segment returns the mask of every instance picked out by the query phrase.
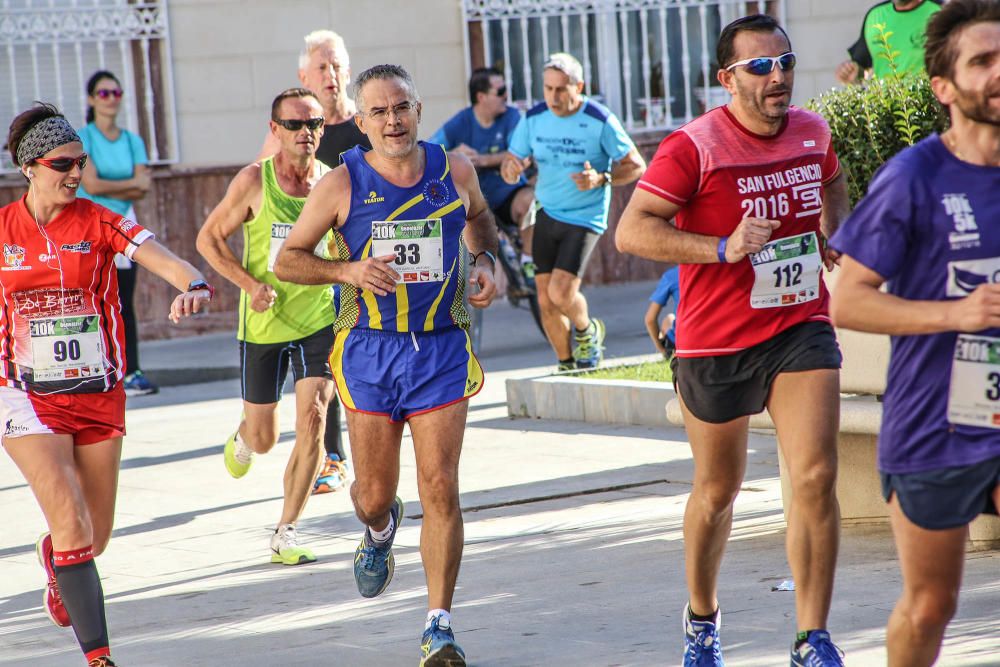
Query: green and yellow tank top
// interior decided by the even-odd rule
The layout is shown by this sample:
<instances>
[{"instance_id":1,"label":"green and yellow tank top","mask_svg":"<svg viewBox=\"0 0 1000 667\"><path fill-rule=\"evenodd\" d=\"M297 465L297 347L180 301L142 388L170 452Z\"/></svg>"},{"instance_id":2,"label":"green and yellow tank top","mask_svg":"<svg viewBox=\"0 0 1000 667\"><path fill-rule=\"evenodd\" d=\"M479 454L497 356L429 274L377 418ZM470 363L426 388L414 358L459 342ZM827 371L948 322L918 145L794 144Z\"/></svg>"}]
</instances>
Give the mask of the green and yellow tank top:
<instances>
[{"instance_id":1,"label":"green and yellow tank top","mask_svg":"<svg viewBox=\"0 0 1000 667\"><path fill-rule=\"evenodd\" d=\"M255 278L273 286L277 295L274 305L262 314L250 308L251 296L244 292L240 297L238 340L255 343L280 343L300 339L332 325L335 318L331 286L294 285L280 280L273 273L274 262L280 248L303 208L305 198L288 196L280 187L274 171L273 158L261 160L261 171L263 195L261 207L255 218L243 224L244 237L243 266ZM316 255L327 257L326 247L330 237L329 232L316 248ZM324 165L317 163L322 174L330 170Z\"/></svg>"}]
</instances>

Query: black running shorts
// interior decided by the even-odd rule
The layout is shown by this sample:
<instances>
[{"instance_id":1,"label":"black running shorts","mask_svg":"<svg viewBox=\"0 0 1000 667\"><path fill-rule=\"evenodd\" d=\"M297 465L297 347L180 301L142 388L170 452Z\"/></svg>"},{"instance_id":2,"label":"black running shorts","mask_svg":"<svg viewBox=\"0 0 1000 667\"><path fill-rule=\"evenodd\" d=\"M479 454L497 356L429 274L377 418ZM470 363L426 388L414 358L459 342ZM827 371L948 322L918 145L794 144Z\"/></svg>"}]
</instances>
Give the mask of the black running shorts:
<instances>
[{"instance_id":1,"label":"black running shorts","mask_svg":"<svg viewBox=\"0 0 1000 667\"><path fill-rule=\"evenodd\" d=\"M601 234L581 226L565 223L554 219L545 213L544 209L538 209L532 244L532 254L536 267L536 274L549 274L555 269L561 269L577 276L582 274L589 258Z\"/></svg>"},{"instance_id":2,"label":"black running shorts","mask_svg":"<svg viewBox=\"0 0 1000 667\"><path fill-rule=\"evenodd\" d=\"M279 401L289 368L291 367L295 383L308 376L333 380L328 358L334 341L332 326L300 339L284 343L271 343L263 344L240 341L241 373L241 387L243 399L247 402L255 404L271 404Z\"/></svg>"},{"instance_id":3,"label":"black running shorts","mask_svg":"<svg viewBox=\"0 0 1000 667\"><path fill-rule=\"evenodd\" d=\"M905 516L914 524L928 530L941 530L959 527L968 524L980 514L998 514L998 509L994 502L993 493L1000 484L1000 456L986 461L967 466L945 468L915 473L894 474L880 473L883 496L888 503L894 493Z\"/></svg>"},{"instance_id":4,"label":"black running shorts","mask_svg":"<svg viewBox=\"0 0 1000 667\"><path fill-rule=\"evenodd\" d=\"M740 417L759 413L764 409L774 380L780 373L826 369L837 369L841 367L842 358L833 328L826 322L810 321L793 326L768 340L734 354L702 357L673 357L671 364L675 388L689 411L701 421L712 423L724 423Z\"/></svg>"},{"instance_id":5,"label":"black running shorts","mask_svg":"<svg viewBox=\"0 0 1000 667\"><path fill-rule=\"evenodd\" d=\"M522 186L511 192L509 196L493 211L499 225L509 227L513 227L520 230L521 221L512 219L512 204L514 199L521 190L529 186Z\"/></svg>"}]
</instances>

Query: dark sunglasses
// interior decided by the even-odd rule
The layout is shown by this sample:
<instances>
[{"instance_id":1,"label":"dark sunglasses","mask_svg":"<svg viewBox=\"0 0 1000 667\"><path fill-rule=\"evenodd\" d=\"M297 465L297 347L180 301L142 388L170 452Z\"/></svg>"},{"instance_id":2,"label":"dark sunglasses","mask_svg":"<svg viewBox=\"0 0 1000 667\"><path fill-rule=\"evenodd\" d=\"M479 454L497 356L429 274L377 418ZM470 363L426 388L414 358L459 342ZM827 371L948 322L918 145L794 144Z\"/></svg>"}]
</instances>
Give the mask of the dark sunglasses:
<instances>
[{"instance_id":1,"label":"dark sunglasses","mask_svg":"<svg viewBox=\"0 0 1000 667\"><path fill-rule=\"evenodd\" d=\"M496 96L501 97L505 97L507 93L507 87L508 86L504 85L499 87L496 91Z\"/></svg>"},{"instance_id":2,"label":"dark sunglasses","mask_svg":"<svg viewBox=\"0 0 1000 667\"><path fill-rule=\"evenodd\" d=\"M325 118L321 117L317 117L304 120L292 119L293 120L279 119L273 121L288 130L294 132L301 130L304 126L311 130L315 131L325 124Z\"/></svg>"},{"instance_id":3,"label":"dark sunglasses","mask_svg":"<svg viewBox=\"0 0 1000 667\"><path fill-rule=\"evenodd\" d=\"M64 173L71 171L74 166L78 166L82 171L88 162L88 155L84 153L75 158L55 158L51 159L37 158L35 162L56 171Z\"/></svg>"},{"instance_id":4,"label":"dark sunglasses","mask_svg":"<svg viewBox=\"0 0 1000 667\"><path fill-rule=\"evenodd\" d=\"M749 73L760 76L766 75L772 72L775 65L779 66L782 71L789 71L795 68L796 62L796 54L793 52L788 52L776 57L761 57L743 60L733 63L725 69L729 71L735 68L741 66Z\"/></svg>"},{"instance_id":5,"label":"dark sunglasses","mask_svg":"<svg viewBox=\"0 0 1000 667\"><path fill-rule=\"evenodd\" d=\"M116 99L120 99L123 95L123 91L120 89L100 89L95 91L96 96L102 99L107 99L113 97Z\"/></svg>"}]
</instances>

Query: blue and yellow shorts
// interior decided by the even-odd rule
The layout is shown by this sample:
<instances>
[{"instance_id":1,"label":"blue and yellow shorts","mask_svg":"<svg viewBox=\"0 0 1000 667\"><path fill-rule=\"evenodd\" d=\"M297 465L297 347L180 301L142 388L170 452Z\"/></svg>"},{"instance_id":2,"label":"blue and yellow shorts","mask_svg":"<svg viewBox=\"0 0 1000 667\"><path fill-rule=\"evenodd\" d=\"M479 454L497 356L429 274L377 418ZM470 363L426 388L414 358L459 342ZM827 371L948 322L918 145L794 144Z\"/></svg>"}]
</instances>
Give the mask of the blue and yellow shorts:
<instances>
[{"instance_id":1,"label":"blue and yellow shorts","mask_svg":"<svg viewBox=\"0 0 1000 667\"><path fill-rule=\"evenodd\" d=\"M442 408L477 394L484 384L484 373L472 350L468 334L462 328L454 327L438 331L406 333L390 332L368 329L349 329L338 331L329 360L341 402L347 409L375 415L383 415L393 422L404 421L413 416Z\"/></svg>"}]
</instances>

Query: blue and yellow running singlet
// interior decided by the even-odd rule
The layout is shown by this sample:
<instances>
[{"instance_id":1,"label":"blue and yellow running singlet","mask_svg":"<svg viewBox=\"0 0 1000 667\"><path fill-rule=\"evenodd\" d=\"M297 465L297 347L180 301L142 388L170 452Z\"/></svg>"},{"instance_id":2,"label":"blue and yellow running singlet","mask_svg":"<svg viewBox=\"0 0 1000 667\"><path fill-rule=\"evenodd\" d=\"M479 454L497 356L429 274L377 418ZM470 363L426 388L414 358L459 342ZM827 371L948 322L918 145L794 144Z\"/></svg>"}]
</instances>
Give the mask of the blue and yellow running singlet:
<instances>
[{"instance_id":1,"label":"blue and yellow running singlet","mask_svg":"<svg viewBox=\"0 0 1000 667\"><path fill-rule=\"evenodd\" d=\"M335 330L362 328L392 332L430 332L452 327L469 328L469 317L463 303L466 273L461 251L461 236L466 220L466 210L452 178L446 153L440 145L421 142L425 157L424 177L409 188L393 185L373 169L365 159L365 150L358 146L344 153L343 160L350 174L352 191L349 216L334 234L338 260L359 261L369 257L397 253L393 268L402 276L394 292L383 297L346 283L342 286L340 311L334 326Z\"/></svg>"}]
</instances>

